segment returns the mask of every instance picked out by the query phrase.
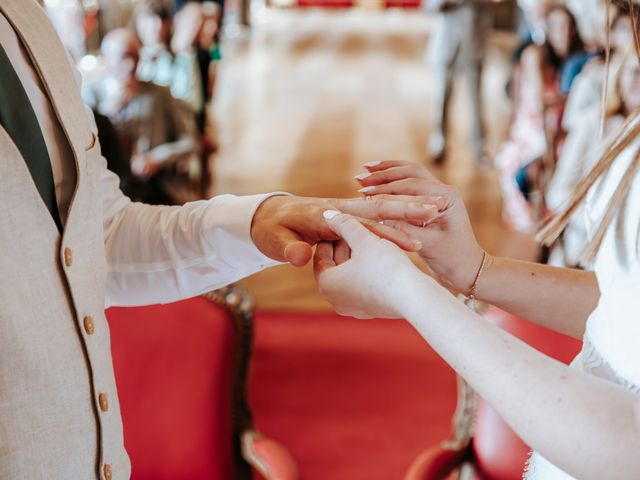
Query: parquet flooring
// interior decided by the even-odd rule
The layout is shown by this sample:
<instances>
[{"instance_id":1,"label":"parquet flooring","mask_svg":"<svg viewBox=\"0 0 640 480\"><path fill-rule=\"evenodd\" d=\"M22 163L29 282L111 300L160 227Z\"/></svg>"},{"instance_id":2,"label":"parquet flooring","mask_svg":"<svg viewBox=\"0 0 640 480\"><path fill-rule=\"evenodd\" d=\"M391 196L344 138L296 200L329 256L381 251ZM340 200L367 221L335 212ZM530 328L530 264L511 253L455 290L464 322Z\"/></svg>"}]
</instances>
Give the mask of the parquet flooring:
<instances>
[{"instance_id":1,"label":"parquet flooring","mask_svg":"<svg viewBox=\"0 0 640 480\"><path fill-rule=\"evenodd\" d=\"M397 159L425 162L431 78L424 61L424 53L433 19L419 12L361 10L326 11L310 9L299 11L269 9L258 12L251 33L227 40L224 61L221 65L214 109L218 122L220 152L213 160L214 182L213 193L247 194L271 191L285 191L300 195L348 197L355 196L357 187L353 176L362 171L360 165L370 160ZM450 145L448 160L437 172L443 180L459 186L465 196L477 235L483 245L491 252L528 248L528 239L516 239L502 227L500 219L500 195L496 172L477 170L471 157L466 134L466 114L468 107L463 88L456 88L449 127ZM297 310L323 310L330 307L317 295L310 267L296 269L290 266L280 266L257 274L243 282L252 292L260 309ZM508 58L514 40L507 34L495 34L490 41L491 47L485 67L483 94L491 149L495 151L508 126L510 107L504 87L510 69Z\"/></svg>"}]
</instances>

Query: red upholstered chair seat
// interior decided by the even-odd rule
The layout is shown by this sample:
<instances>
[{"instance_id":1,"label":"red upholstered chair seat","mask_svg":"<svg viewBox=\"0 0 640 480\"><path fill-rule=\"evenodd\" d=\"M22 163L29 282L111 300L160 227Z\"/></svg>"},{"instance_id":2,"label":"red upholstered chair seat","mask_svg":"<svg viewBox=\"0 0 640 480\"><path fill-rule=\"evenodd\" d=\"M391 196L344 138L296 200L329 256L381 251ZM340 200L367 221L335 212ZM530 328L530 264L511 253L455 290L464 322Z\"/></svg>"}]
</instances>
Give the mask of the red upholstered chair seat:
<instances>
[{"instance_id":1,"label":"red upholstered chair seat","mask_svg":"<svg viewBox=\"0 0 640 480\"><path fill-rule=\"evenodd\" d=\"M253 306L251 299L243 289L232 286L209 294L172 304L130 308L112 308L106 311L111 331L112 353L124 427L125 446L131 458L133 480L250 480L256 470L268 480L299 480L295 461L283 446L255 432L247 397L246 383L251 353Z\"/></svg>"},{"instance_id":2,"label":"red upholstered chair seat","mask_svg":"<svg viewBox=\"0 0 640 480\"><path fill-rule=\"evenodd\" d=\"M111 329L113 358L124 424L125 444L132 460L132 479L166 480L189 479L225 479L233 477L231 403L230 393L234 338L234 327L226 311L203 297L167 305L135 308L110 308L107 313Z\"/></svg>"}]
</instances>

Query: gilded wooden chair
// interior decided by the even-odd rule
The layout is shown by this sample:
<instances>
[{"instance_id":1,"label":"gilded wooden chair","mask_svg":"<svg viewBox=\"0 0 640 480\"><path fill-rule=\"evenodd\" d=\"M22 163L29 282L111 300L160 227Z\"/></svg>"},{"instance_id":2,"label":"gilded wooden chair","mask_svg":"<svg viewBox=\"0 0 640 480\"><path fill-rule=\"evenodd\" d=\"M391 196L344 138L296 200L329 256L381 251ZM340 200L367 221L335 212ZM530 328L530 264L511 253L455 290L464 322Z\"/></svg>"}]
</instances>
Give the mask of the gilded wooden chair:
<instances>
[{"instance_id":1,"label":"gilded wooden chair","mask_svg":"<svg viewBox=\"0 0 640 480\"><path fill-rule=\"evenodd\" d=\"M268 480L297 480L298 472L294 460L282 445L259 434L254 427L252 414L247 395L247 382L251 359L254 310L252 299L246 291L236 286L230 286L192 299L165 305L128 308L112 308L107 311L111 332L113 358L124 426L125 444L131 458L133 480L220 479L250 480L255 471Z\"/></svg>"}]
</instances>

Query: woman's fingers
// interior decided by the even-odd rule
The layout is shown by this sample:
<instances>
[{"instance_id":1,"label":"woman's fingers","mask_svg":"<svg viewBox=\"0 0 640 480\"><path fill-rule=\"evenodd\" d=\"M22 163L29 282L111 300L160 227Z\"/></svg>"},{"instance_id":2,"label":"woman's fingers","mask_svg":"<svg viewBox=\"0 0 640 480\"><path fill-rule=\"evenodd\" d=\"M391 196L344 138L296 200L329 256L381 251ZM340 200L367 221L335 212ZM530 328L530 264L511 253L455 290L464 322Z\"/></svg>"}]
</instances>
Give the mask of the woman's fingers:
<instances>
[{"instance_id":1,"label":"woman's fingers","mask_svg":"<svg viewBox=\"0 0 640 480\"><path fill-rule=\"evenodd\" d=\"M352 216L333 210L326 210L323 214L330 228L338 235L345 240L351 249L354 250L363 245L375 241L378 237L371 232Z\"/></svg>"},{"instance_id":2,"label":"woman's fingers","mask_svg":"<svg viewBox=\"0 0 640 480\"><path fill-rule=\"evenodd\" d=\"M451 194L452 187L444 184L423 179L411 178L404 179L395 181L385 184L374 186L366 189L361 189L360 192L369 196L384 194L389 195L401 195L427 197L445 197L445 204L447 203L446 200Z\"/></svg>"},{"instance_id":3,"label":"woman's fingers","mask_svg":"<svg viewBox=\"0 0 640 480\"><path fill-rule=\"evenodd\" d=\"M419 238L424 235L424 230L421 226L417 226L408 222L392 220L390 221L385 221L385 225L397 231L399 231L405 234L411 238Z\"/></svg>"},{"instance_id":4,"label":"woman's fingers","mask_svg":"<svg viewBox=\"0 0 640 480\"><path fill-rule=\"evenodd\" d=\"M358 175L355 178L362 186L369 186L383 184L406 178L421 178L436 181L435 177L423 167L417 164L408 164L373 172L369 172Z\"/></svg>"},{"instance_id":5,"label":"woman's fingers","mask_svg":"<svg viewBox=\"0 0 640 480\"><path fill-rule=\"evenodd\" d=\"M446 209L448 205L446 196L430 196L422 195L418 196L404 195L399 195L377 194L374 193L376 199L384 201L400 201L412 203L418 203L422 205L433 205L437 207L440 212Z\"/></svg>"},{"instance_id":6,"label":"woman's fingers","mask_svg":"<svg viewBox=\"0 0 640 480\"><path fill-rule=\"evenodd\" d=\"M366 163L363 165L370 173L378 172L394 168L410 166L414 167L416 170L414 171L419 171L420 176L422 176L426 173L431 178L435 178L425 167L419 164L405 161L396 161L390 160L388 161L375 161Z\"/></svg>"},{"instance_id":7,"label":"woman's fingers","mask_svg":"<svg viewBox=\"0 0 640 480\"><path fill-rule=\"evenodd\" d=\"M434 205L418 203L414 201L410 202L395 200L397 199L384 200L374 197L367 200L363 199L337 200L333 201L336 208L345 213L362 218L366 218L374 220L384 220L388 219L403 220L412 220L427 221L437 215L437 209Z\"/></svg>"},{"instance_id":8,"label":"woman's fingers","mask_svg":"<svg viewBox=\"0 0 640 480\"><path fill-rule=\"evenodd\" d=\"M317 280L323 272L328 269L336 266L334 259L334 246L333 242L319 242L316 247L315 254L313 260L314 277L315 276Z\"/></svg>"},{"instance_id":9,"label":"woman's fingers","mask_svg":"<svg viewBox=\"0 0 640 480\"><path fill-rule=\"evenodd\" d=\"M357 250L360 246L373 240L385 239L395 244L404 250L410 252L414 252L419 251L422 247L421 242L412 238L407 234L386 224L379 223L368 219L360 219L335 211L325 211L324 215L330 228L346 242L349 252L344 251L345 246L341 245L334 245L334 261L338 265L351 258L351 250Z\"/></svg>"},{"instance_id":10,"label":"woman's fingers","mask_svg":"<svg viewBox=\"0 0 640 480\"><path fill-rule=\"evenodd\" d=\"M422 248L422 244L406 233L389 225L376 222L371 220L359 219L359 220L366 228L379 237L387 240L395 244L402 249L408 252L417 252Z\"/></svg>"}]
</instances>

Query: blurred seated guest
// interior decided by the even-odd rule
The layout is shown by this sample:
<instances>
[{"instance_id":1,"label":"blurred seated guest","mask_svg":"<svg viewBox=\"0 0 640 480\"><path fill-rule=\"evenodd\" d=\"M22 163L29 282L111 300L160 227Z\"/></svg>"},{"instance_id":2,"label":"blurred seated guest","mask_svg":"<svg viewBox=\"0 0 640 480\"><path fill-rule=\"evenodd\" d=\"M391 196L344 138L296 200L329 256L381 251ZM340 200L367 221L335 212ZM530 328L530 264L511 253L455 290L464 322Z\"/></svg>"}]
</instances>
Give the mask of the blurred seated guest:
<instances>
[{"instance_id":1,"label":"blurred seated guest","mask_svg":"<svg viewBox=\"0 0 640 480\"><path fill-rule=\"evenodd\" d=\"M550 0L517 0L517 4L522 14L523 24L520 31L521 40L527 44L534 43L539 44L543 44L546 36L545 31L545 11L549 8Z\"/></svg>"},{"instance_id":2,"label":"blurred seated guest","mask_svg":"<svg viewBox=\"0 0 640 480\"><path fill-rule=\"evenodd\" d=\"M581 119L568 136L552 178L547 188L545 196L547 207L554 213L560 213L566 205L571 196L576 185L587 176L602 153L597 147L601 141L600 129L601 121L601 110L597 104L590 109L583 109ZM627 55L616 77L609 80L615 87L615 91L607 95L604 128L604 134L609 136L621 126L623 122L632 112L640 107L640 68L636 54ZM582 258L587 245L588 231L583 212L570 219L561 236L555 243L548 263L559 266L591 268Z\"/></svg>"},{"instance_id":3,"label":"blurred seated guest","mask_svg":"<svg viewBox=\"0 0 640 480\"><path fill-rule=\"evenodd\" d=\"M169 49L169 43L172 24L171 9L166 0L146 0L137 7L135 15L135 24L136 32L142 44L137 71L138 78L143 81L147 81L170 87L172 79L173 55Z\"/></svg>"},{"instance_id":4,"label":"blurred seated guest","mask_svg":"<svg viewBox=\"0 0 640 480\"><path fill-rule=\"evenodd\" d=\"M93 110L94 119L98 133L98 138L101 149L101 153L107 162L107 168L118 176L120 183L120 189L131 198L126 192L126 186L132 178L131 166L121 147L118 134L108 118L97 111Z\"/></svg>"},{"instance_id":5,"label":"blurred seated guest","mask_svg":"<svg viewBox=\"0 0 640 480\"><path fill-rule=\"evenodd\" d=\"M573 14L576 19L579 33L588 50L593 50L597 41L596 37L603 33L602 29L600 25L602 20L606 17L606 11L602 9L608 0L564 0L564 3ZM596 18L601 14L603 15L600 19Z\"/></svg>"},{"instance_id":6,"label":"blurred seated guest","mask_svg":"<svg viewBox=\"0 0 640 480\"><path fill-rule=\"evenodd\" d=\"M602 91L607 69L605 64L607 43L606 26L607 19L606 5L603 0L599 6L594 27L594 43L597 50L597 55L593 56L574 80L567 101L562 121L562 126L568 133L582 122L583 114L594 108L600 108ZM632 46L634 41L630 16L625 12L618 12L612 5L611 18L611 32L608 44L611 52L611 57L608 70L614 74L618 70L627 50ZM616 97L618 88L615 81L608 81L607 99L610 96Z\"/></svg>"},{"instance_id":7,"label":"blurred seated guest","mask_svg":"<svg viewBox=\"0 0 640 480\"><path fill-rule=\"evenodd\" d=\"M73 59L76 61L83 57L87 51L86 45L87 35L85 28L85 8L80 0L63 2L48 0L39 2L44 5L44 8L51 22L58 33L65 47Z\"/></svg>"},{"instance_id":8,"label":"blurred seated guest","mask_svg":"<svg viewBox=\"0 0 640 480\"><path fill-rule=\"evenodd\" d=\"M485 142L480 100L480 83L482 62L485 54L486 38L491 26L492 18L486 5L481 6L476 2L465 2L461 0L427 0L424 5L427 11L440 13L436 29L427 49L426 58L434 77L431 128L427 149L428 156L437 164L443 163L445 158L447 114L449 109L454 72L458 69L463 73L466 80L471 104L469 109L471 142L474 155L479 166L486 167L488 163L485 150Z\"/></svg>"},{"instance_id":9,"label":"blurred seated guest","mask_svg":"<svg viewBox=\"0 0 640 480\"><path fill-rule=\"evenodd\" d=\"M559 129L564 101L572 82L564 67L570 63L579 59L586 61L583 43L578 33L574 16L567 8L560 6L553 6L546 15L546 42L542 45L532 44L525 49L515 74L515 94L514 117L507 141L503 145L496 159L496 164L501 174L501 186L504 198L503 209L503 216L507 224L515 230L531 234L535 230L536 214L527 199L530 186L522 183L522 170L532 165L539 165L539 161L548 153L552 154L555 149L555 136ZM580 72L572 68L573 77Z\"/></svg>"},{"instance_id":10,"label":"blurred seated guest","mask_svg":"<svg viewBox=\"0 0 640 480\"><path fill-rule=\"evenodd\" d=\"M97 110L110 119L117 132L127 158L129 158L133 175L150 183L157 188L158 192L175 199L174 186L187 175L199 150L195 122L191 113L181 102L173 98L167 88L138 80L136 74L140 45L135 35L125 29L117 29L107 34L102 43L102 51L109 73L102 84L98 94Z\"/></svg>"},{"instance_id":11,"label":"blurred seated guest","mask_svg":"<svg viewBox=\"0 0 640 480\"><path fill-rule=\"evenodd\" d=\"M188 2L174 15L174 30L171 42L171 48L175 56L172 72L171 91L173 96L186 102L196 115L201 116L204 109L206 94L198 61L197 48L197 41L204 18L202 4L194 2Z\"/></svg>"},{"instance_id":12,"label":"blurred seated guest","mask_svg":"<svg viewBox=\"0 0 640 480\"><path fill-rule=\"evenodd\" d=\"M154 184L153 180L149 181L142 180L132 174L130 162L122 150L117 132L107 117L94 110L93 112L97 130L102 156L107 160L107 168L118 176L120 182L119 186L123 193L133 201L155 204L169 204L174 203L172 199Z\"/></svg>"}]
</instances>

